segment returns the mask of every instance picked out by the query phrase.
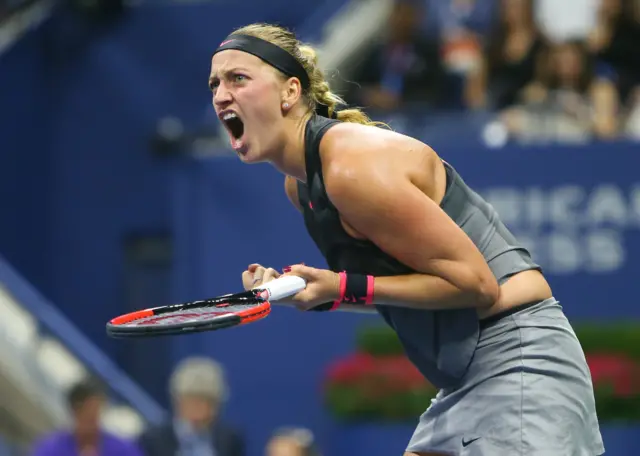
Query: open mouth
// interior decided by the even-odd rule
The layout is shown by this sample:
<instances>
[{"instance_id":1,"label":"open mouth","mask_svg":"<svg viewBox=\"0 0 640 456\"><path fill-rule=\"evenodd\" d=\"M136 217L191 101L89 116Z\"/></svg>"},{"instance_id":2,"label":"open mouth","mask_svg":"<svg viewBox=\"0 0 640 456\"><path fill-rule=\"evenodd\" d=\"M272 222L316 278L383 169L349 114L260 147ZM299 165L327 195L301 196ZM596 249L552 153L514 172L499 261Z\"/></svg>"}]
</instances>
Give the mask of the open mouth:
<instances>
[{"instance_id":1,"label":"open mouth","mask_svg":"<svg viewBox=\"0 0 640 456\"><path fill-rule=\"evenodd\" d=\"M232 147L236 150L240 149L243 145L242 138L244 134L244 123L236 113L232 111L228 111L221 113L220 117L229 133L230 134Z\"/></svg>"}]
</instances>

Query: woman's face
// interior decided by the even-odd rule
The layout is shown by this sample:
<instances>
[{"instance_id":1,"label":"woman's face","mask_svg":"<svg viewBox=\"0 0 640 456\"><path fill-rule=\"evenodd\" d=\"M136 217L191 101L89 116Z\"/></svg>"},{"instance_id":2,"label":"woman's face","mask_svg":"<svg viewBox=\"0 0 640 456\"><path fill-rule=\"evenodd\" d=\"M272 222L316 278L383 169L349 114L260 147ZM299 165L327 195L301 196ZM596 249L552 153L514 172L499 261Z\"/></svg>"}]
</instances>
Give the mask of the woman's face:
<instances>
[{"instance_id":1,"label":"woman's face","mask_svg":"<svg viewBox=\"0 0 640 456\"><path fill-rule=\"evenodd\" d=\"M502 5L503 15L505 23L513 26L524 25L530 21L530 4L529 0L502 0Z\"/></svg>"},{"instance_id":2,"label":"woman's face","mask_svg":"<svg viewBox=\"0 0 640 456\"><path fill-rule=\"evenodd\" d=\"M217 416L218 408L217 402L213 401L209 398L196 395L184 395L177 398L175 405L177 414L180 418L188 422L196 429L208 429Z\"/></svg>"},{"instance_id":3,"label":"woman's face","mask_svg":"<svg viewBox=\"0 0 640 456\"><path fill-rule=\"evenodd\" d=\"M621 12L622 8L622 0L601 0L600 8L600 12L603 16L607 18L612 19L616 18Z\"/></svg>"},{"instance_id":4,"label":"woman's face","mask_svg":"<svg viewBox=\"0 0 640 456\"><path fill-rule=\"evenodd\" d=\"M266 456L302 456L303 452L300 444L291 438L285 437L277 437L272 439L267 446L266 452Z\"/></svg>"},{"instance_id":5,"label":"woman's face","mask_svg":"<svg viewBox=\"0 0 640 456\"><path fill-rule=\"evenodd\" d=\"M574 83L579 79L582 72L582 64L583 64L580 52L575 46L567 45L560 45L554 50L552 62L559 80L563 83Z\"/></svg>"},{"instance_id":6,"label":"woman's face","mask_svg":"<svg viewBox=\"0 0 640 456\"><path fill-rule=\"evenodd\" d=\"M225 50L214 55L212 59L209 85L213 94L213 104L217 115L228 132L231 146L244 163L255 163L264 161L278 148L282 130L279 126L283 118L281 107L284 81L280 74L276 70L253 55L237 50Z\"/></svg>"}]
</instances>

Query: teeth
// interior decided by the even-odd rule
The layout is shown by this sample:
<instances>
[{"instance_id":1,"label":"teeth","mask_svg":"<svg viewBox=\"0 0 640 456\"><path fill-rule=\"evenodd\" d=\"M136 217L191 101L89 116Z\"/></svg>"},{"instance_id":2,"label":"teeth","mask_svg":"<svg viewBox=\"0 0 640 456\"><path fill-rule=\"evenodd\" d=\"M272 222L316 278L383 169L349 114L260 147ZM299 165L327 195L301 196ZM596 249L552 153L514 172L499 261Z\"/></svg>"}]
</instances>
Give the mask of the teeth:
<instances>
[{"instance_id":1,"label":"teeth","mask_svg":"<svg viewBox=\"0 0 640 456\"><path fill-rule=\"evenodd\" d=\"M237 118L237 115L235 113L231 112L230 113L226 113L223 117L223 120L229 120L235 118Z\"/></svg>"}]
</instances>

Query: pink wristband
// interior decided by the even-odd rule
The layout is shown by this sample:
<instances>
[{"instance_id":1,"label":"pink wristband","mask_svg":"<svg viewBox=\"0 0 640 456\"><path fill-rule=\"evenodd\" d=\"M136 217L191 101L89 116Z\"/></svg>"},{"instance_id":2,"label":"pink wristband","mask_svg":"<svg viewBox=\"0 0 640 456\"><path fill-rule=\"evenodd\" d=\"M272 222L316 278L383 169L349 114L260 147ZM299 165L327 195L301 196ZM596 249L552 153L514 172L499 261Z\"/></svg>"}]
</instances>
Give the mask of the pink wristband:
<instances>
[{"instance_id":1,"label":"pink wristband","mask_svg":"<svg viewBox=\"0 0 640 456\"><path fill-rule=\"evenodd\" d=\"M368 274L367 279L367 293L365 303L366 305L370 305L373 304L374 294L374 282L375 284L374 276Z\"/></svg>"},{"instance_id":2,"label":"pink wristband","mask_svg":"<svg viewBox=\"0 0 640 456\"><path fill-rule=\"evenodd\" d=\"M370 275L353 274L349 276L345 271L339 273L340 280L339 293L339 297L334 301L330 310L337 310L342 303L366 305L372 305L374 297L374 288L375 280L374 276Z\"/></svg>"},{"instance_id":3,"label":"pink wristband","mask_svg":"<svg viewBox=\"0 0 640 456\"><path fill-rule=\"evenodd\" d=\"M337 309L343 301L345 297L347 282L347 275L345 271L339 273L340 282L339 289L339 295L338 299L335 300L331 309L332 311Z\"/></svg>"}]
</instances>

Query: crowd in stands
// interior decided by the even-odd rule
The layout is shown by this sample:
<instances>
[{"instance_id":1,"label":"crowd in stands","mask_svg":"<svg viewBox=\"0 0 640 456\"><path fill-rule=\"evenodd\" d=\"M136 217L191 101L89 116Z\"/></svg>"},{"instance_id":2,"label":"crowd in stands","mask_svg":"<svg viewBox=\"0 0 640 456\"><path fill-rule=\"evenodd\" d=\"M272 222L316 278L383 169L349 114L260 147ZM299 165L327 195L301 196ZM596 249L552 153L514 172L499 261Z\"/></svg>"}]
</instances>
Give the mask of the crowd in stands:
<instances>
[{"instance_id":1,"label":"crowd in stands","mask_svg":"<svg viewBox=\"0 0 640 456\"><path fill-rule=\"evenodd\" d=\"M62 429L45 436L35 443L27 454L33 456L246 456L245 432L225 422L220 413L228 394L223 367L215 361L206 357L192 357L182 360L176 367L170 379L169 391L172 405L172 415L169 421L157 426L150 426L134 441L113 435L102 428L100 415L106 399L105 389L93 379L86 379L73 386L68 392L67 399L73 423L68 429ZM264 450L265 456L320 456L311 431L305 428L281 427L275 429Z\"/></svg>"},{"instance_id":2,"label":"crowd in stands","mask_svg":"<svg viewBox=\"0 0 640 456\"><path fill-rule=\"evenodd\" d=\"M633 48L640 40L640 0L396 0L387 29L360 62L345 95L347 102L383 111L389 111L417 104L435 111L448 110L483 111L493 113L511 135L524 141L530 139L580 142L595 139L609 140L619 138L640 139L640 53Z\"/></svg>"}]
</instances>

